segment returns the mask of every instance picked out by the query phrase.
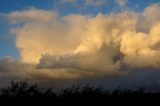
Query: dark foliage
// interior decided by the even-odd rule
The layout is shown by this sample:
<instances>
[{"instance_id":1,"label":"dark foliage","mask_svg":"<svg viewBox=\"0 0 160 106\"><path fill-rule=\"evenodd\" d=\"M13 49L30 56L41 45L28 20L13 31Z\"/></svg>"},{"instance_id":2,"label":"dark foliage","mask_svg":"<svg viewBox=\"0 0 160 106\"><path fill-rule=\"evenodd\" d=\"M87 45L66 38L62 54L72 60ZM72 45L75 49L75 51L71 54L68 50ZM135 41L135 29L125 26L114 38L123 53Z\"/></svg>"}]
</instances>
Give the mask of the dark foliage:
<instances>
[{"instance_id":1,"label":"dark foliage","mask_svg":"<svg viewBox=\"0 0 160 106\"><path fill-rule=\"evenodd\" d=\"M50 88L45 90L39 89L38 85L34 83L33 84L29 83L26 81L22 81L14 82L16 81L11 81L9 86L4 88L1 88L0 93L0 97L34 97L52 97L54 96L58 98L72 97L80 97L80 96L84 97L88 97L107 96L132 96L155 95L160 95L160 92L147 92L144 88L140 88L140 89L133 91L135 90L124 89L118 88L112 91L108 90L104 90L104 88L100 86L96 87L91 86L88 84L84 86L78 85L73 85L72 87L63 89L60 93L57 93Z\"/></svg>"},{"instance_id":2,"label":"dark foliage","mask_svg":"<svg viewBox=\"0 0 160 106\"><path fill-rule=\"evenodd\" d=\"M69 101L83 100L87 100L85 101L91 100L91 102L93 102L99 100L109 101L114 98L114 99L117 98L120 100L125 100L129 98L140 98L140 99L145 97L160 97L160 93L158 92L148 92L144 89L142 88L135 91L133 91L126 89L126 90L118 88L112 91L102 89L104 88L100 86L99 87L95 87L88 85L84 86L76 85L78 86L73 85L72 87L64 89L59 93L56 92L51 89L51 88L43 90L38 88L37 84L31 84L26 81L21 81L17 82L11 81L10 85L8 87L4 88L1 89L0 94L0 99L1 101L6 100L11 100L15 102L14 100L18 100L27 101L27 104L29 100L30 101L44 102L45 100L50 101L58 101L59 103L62 101L66 101L71 100ZM8 103L12 103L14 102L10 102Z\"/></svg>"}]
</instances>

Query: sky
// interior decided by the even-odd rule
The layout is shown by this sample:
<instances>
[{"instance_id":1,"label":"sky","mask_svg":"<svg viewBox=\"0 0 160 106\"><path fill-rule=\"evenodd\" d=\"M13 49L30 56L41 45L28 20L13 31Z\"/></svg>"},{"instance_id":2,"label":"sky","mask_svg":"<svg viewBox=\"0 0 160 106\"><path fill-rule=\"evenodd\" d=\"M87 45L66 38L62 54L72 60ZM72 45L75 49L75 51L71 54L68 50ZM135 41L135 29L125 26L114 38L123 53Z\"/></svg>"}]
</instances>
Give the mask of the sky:
<instances>
[{"instance_id":1,"label":"sky","mask_svg":"<svg viewBox=\"0 0 160 106\"><path fill-rule=\"evenodd\" d=\"M2 0L0 4L0 12L1 14L5 14L10 13L14 11L19 11L26 10L32 8L47 10L59 11L58 12L59 14L63 16L63 15L72 14L87 14L96 15L99 13L110 14L108 13L114 12L118 12L122 10L122 6L119 5L116 0L73 0L33 0L35 1L29 0ZM10 34L8 30L13 26L11 25L10 25L4 17L0 17L0 29L1 27L0 34L1 41L0 44L0 50L1 48L0 58L4 58L6 56L12 56L17 59L19 58L19 54L14 43L15 38ZM128 9L134 11L142 12L146 7L152 4L159 2L159 0L147 0L147 3L146 0L124 0L125 2L126 3L124 9L125 7Z\"/></svg>"},{"instance_id":2,"label":"sky","mask_svg":"<svg viewBox=\"0 0 160 106\"><path fill-rule=\"evenodd\" d=\"M79 83L90 83L94 85L103 85L104 87L113 89L121 85L123 87L133 88L143 86L149 89L159 89L160 87L160 41L160 0L2 0L0 3L0 81L2 84L12 80L25 80L36 81L42 85L47 86L51 85L57 88Z\"/></svg>"}]
</instances>

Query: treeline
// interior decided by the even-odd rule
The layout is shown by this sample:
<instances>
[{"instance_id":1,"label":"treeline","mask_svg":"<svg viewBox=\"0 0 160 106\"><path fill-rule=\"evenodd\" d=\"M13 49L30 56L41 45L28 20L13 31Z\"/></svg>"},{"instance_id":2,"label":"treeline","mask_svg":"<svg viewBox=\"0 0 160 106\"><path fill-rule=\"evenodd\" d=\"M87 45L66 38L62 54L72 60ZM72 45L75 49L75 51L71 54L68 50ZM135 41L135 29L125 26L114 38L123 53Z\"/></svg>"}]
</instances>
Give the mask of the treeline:
<instances>
[{"instance_id":1,"label":"treeline","mask_svg":"<svg viewBox=\"0 0 160 106\"><path fill-rule=\"evenodd\" d=\"M57 101L60 103L59 101L63 101L70 100L70 101L81 100L87 100L85 101L91 100L91 102L94 102L99 100L103 101L110 102L111 98L115 100L115 98L119 100L126 100L126 98L138 98L143 99L147 97L151 97L153 100L153 97L157 97L160 98L160 92L149 92L142 88L139 89L134 91L132 90L126 89L122 89L118 88L112 91L108 90L104 90L104 88L100 86L98 87L94 87L89 85L83 86L78 85L76 86L73 85L72 87L63 89L59 92L57 92L50 88L48 89L40 89L37 84L33 84L29 83L26 81L20 81L16 82L12 81L11 82L8 87L1 88L0 93L0 102L8 100L13 101L9 103L21 102L21 100L26 101L34 101L34 102L36 101L39 103L43 102L44 104L46 100L51 102L54 103Z\"/></svg>"},{"instance_id":2,"label":"treeline","mask_svg":"<svg viewBox=\"0 0 160 106\"><path fill-rule=\"evenodd\" d=\"M40 89L38 85L36 83L32 84L26 81L20 81L14 82L16 81L11 81L9 85L10 86L5 87L0 89L0 97L55 97L59 98L72 97L82 97L80 96L87 97L94 97L100 96L98 97L118 96L141 96L146 95L144 96L151 95L160 95L160 92L151 92L147 91L143 88L141 88L137 90L121 89L120 87L112 91L108 90L104 90L104 88L102 86L96 87L91 86L88 84L84 86L76 85L71 86L73 87L63 89L62 91L58 92L54 91L52 88L44 89Z\"/></svg>"}]
</instances>

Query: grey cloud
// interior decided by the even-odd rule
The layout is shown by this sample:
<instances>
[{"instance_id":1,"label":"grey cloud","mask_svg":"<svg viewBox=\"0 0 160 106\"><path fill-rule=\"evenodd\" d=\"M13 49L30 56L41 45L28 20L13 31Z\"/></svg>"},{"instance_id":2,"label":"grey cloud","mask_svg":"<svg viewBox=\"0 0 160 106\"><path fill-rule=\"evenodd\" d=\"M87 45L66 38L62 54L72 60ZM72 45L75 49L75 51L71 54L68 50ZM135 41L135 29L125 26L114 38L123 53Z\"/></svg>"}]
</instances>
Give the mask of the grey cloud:
<instances>
[{"instance_id":1,"label":"grey cloud","mask_svg":"<svg viewBox=\"0 0 160 106\"><path fill-rule=\"evenodd\" d=\"M38 65L39 68L49 68L53 69L60 68L64 69L66 68L80 70L86 72L90 71L93 72L98 75L98 74L102 73L102 74L106 72L106 73L109 72L117 74L120 69L120 61L121 55L120 57L119 51L118 51L114 48L105 44L104 43L100 49L101 50L96 51L95 50L93 54L82 53L78 53L63 55L59 56L49 55L45 55L40 59L40 63ZM122 71L121 73L123 73Z\"/></svg>"}]
</instances>

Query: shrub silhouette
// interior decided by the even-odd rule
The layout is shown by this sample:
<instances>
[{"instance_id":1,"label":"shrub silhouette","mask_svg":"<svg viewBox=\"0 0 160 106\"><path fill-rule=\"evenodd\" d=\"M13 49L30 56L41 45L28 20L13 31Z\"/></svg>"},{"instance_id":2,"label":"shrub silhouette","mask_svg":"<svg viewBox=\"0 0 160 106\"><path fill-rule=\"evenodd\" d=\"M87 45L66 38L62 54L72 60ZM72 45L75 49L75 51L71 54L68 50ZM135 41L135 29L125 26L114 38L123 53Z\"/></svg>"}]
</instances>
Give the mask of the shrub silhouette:
<instances>
[{"instance_id":1,"label":"shrub silhouette","mask_svg":"<svg viewBox=\"0 0 160 106\"><path fill-rule=\"evenodd\" d=\"M62 91L61 95L59 96L63 98L68 97L82 97L80 96L85 97L91 97L104 96L105 95L105 91L104 90L101 86L97 87L94 87L87 84L86 86L82 86L82 87L78 85L78 86L73 85L71 88L67 88L63 90Z\"/></svg>"},{"instance_id":2,"label":"shrub silhouette","mask_svg":"<svg viewBox=\"0 0 160 106\"><path fill-rule=\"evenodd\" d=\"M52 96L56 96L56 93L53 92L51 88L49 89L45 89L47 90L42 91L38 88L37 84L33 83L35 84L31 84L26 81L22 81L14 82L16 81L11 81L9 86L6 88L2 88L1 91L1 97L45 97Z\"/></svg>"},{"instance_id":3,"label":"shrub silhouette","mask_svg":"<svg viewBox=\"0 0 160 106\"><path fill-rule=\"evenodd\" d=\"M158 92L148 92L143 88L141 88L135 91L133 91L126 89L125 90L123 89L118 88L112 91L106 90L104 90L104 88L100 86L99 87L95 87L91 86L88 84L84 86L76 85L71 86L73 87L63 89L60 93L58 93L51 89L52 88L47 89L43 89L43 90L39 88L37 84L33 83L34 84L29 83L26 81L22 81L14 82L16 81L11 81L9 86L0 90L0 97L2 98L6 97L4 98L51 98L56 100L58 99L75 98L98 98L119 97L125 97L132 96L130 97L136 96L134 97L145 96L156 96L160 97L160 93Z\"/></svg>"},{"instance_id":4,"label":"shrub silhouette","mask_svg":"<svg viewBox=\"0 0 160 106\"><path fill-rule=\"evenodd\" d=\"M16 81L11 81L8 87L2 88L0 91L0 103L15 104L32 104L36 103L36 105L39 104L45 104L43 105L50 104L65 104L70 103L72 104L76 102L77 103L73 105L80 104L89 103L89 105L97 103L100 105L99 103L113 103L124 103L127 101L125 100L130 101L133 103L136 101L141 102L143 97L144 98L145 98L143 102L154 100L156 100L156 99L152 97L160 98L160 93L158 92L148 92L143 88L141 88L137 90L122 89L119 87L116 89L112 91L108 90L104 90L104 89L102 86L96 87L91 86L88 84L84 86L78 85L73 85L72 87L66 88L60 91L61 92L56 92L50 88L48 89L40 89L37 84L33 83L34 84L29 83L26 81L22 81L14 82Z\"/></svg>"},{"instance_id":5,"label":"shrub silhouette","mask_svg":"<svg viewBox=\"0 0 160 106\"><path fill-rule=\"evenodd\" d=\"M17 82L11 81L10 85L6 88L2 88L1 91L1 96L10 97L31 97L37 95L41 94L40 93L36 84L29 84L28 82L24 81Z\"/></svg>"}]
</instances>

